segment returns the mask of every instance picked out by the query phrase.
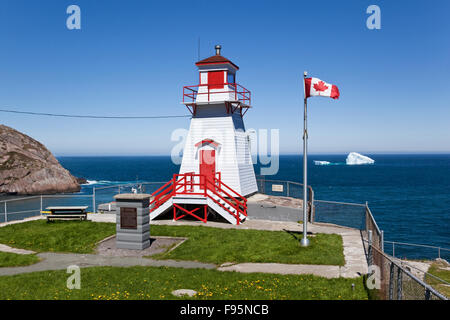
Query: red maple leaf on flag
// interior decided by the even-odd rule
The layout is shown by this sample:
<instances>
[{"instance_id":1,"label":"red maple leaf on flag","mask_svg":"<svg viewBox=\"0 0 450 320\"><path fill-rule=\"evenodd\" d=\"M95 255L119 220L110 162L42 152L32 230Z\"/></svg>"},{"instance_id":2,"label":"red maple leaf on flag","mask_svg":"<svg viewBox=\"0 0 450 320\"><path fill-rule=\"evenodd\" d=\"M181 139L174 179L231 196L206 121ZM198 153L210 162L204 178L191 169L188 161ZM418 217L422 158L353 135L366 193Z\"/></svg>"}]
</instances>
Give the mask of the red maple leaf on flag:
<instances>
[{"instance_id":1,"label":"red maple leaf on flag","mask_svg":"<svg viewBox=\"0 0 450 320\"><path fill-rule=\"evenodd\" d=\"M313 88L317 91L319 92L327 90L328 88L323 81L319 81L318 83L314 84Z\"/></svg>"}]
</instances>

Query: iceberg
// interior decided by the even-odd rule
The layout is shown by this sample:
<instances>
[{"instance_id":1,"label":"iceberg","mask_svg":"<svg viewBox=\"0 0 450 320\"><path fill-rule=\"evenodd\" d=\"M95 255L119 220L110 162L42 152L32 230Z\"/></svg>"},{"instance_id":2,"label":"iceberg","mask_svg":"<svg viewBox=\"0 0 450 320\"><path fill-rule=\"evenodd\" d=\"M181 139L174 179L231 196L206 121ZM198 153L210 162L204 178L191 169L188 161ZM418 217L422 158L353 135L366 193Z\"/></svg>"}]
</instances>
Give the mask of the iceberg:
<instances>
[{"instance_id":1,"label":"iceberg","mask_svg":"<svg viewBox=\"0 0 450 320\"><path fill-rule=\"evenodd\" d=\"M349 165L353 165L372 164L376 162L372 159L368 157L355 152L350 152L352 153L349 153L346 159L346 164Z\"/></svg>"},{"instance_id":2,"label":"iceberg","mask_svg":"<svg viewBox=\"0 0 450 320\"><path fill-rule=\"evenodd\" d=\"M330 165L331 163L327 161L324 161L314 160L314 164L317 165Z\"/></svg>"}]
</instances>

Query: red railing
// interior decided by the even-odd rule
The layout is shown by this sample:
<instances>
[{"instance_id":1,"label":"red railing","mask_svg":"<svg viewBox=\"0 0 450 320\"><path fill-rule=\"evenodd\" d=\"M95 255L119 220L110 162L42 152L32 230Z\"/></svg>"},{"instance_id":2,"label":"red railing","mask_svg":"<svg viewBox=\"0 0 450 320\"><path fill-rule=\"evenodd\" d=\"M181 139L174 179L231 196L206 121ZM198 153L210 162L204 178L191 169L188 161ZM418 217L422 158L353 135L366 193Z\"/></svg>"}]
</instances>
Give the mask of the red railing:
<instances>
[{"instance_id":1,"label":"red railing","mask_svg":"<svg viewBox=\"0 0 450 320\"><path fill-rule=\"evenodd\" d=\"M164 185L152 193L153 199L150 203L151 212L152 211L159 207L172 197L173 193L173 180L170 180Z\"/></svg>"},{"instance_id":2,"label":"red railing","mask_svg":"<svg viewBox=\"0 0 450 320\"><path fill-rule=\"evenodd\" d=\"M236 218L237 224L240 224L240 214L247 216L247 199L222 182L220 172L216 173L219 178L214 177L212 182L204 175L192 173L178 174L174 174L172 179L153 193L152 192L153 199L150 203L150 212L151 212L158 208L172 197L178 195L201 195L209 198L223 209ZM231 211L232 207L235 211ZM197 186L200 188L195 188Z\"/></svg>"},{"instance_id":3,"label":"red railing","mask_svg":"<svg viewBox=\"0 0 450 320\"><path fill-rule=\"evenodd\" d=\"M207 102L211 101L211 96L217 94L230 93L234 96L234 100L239 101L247 105L251 105L251 92L242 86L236 83L224 83L224 90L220 91L213 87L217 87L217 84L202 84L191 86L183 86L183 103L189 103L196 102L198 95L207 95ZM199 92L199 87L206 87L206 92Z\"/></svg>"}]
</instances>

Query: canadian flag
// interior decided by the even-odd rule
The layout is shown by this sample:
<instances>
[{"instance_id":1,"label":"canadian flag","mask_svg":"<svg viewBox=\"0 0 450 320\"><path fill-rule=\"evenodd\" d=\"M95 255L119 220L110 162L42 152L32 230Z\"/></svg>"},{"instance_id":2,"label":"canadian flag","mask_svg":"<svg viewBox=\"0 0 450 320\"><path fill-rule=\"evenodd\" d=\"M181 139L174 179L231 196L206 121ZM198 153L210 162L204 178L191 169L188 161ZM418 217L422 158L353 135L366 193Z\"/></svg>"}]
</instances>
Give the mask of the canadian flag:
<instances>
[{"instance_id":1,"label":"canadian flag","mask_svg":"<svg viewBox=\"0 0 450 320\"><path fill-rule=\"evenodd\" d=\"M305 78L305 87L304 85L305 93L305 98L307 98L313 96L318 96L329 97L334 99L338 99L339 97L339 91L337 86L330 84L326 83L323 81L317 78Z\"/></svg>"}]
</instances>

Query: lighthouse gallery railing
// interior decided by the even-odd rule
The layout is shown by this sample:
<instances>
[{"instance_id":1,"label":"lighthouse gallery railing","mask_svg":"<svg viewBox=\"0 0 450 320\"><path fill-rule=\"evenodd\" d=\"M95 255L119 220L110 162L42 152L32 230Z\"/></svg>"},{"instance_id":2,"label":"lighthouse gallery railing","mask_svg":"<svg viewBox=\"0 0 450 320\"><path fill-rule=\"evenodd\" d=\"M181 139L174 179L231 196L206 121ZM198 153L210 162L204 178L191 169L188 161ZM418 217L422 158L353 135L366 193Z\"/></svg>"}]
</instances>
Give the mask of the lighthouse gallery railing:
<instances>
[{"instance_id":1,"label":"lighthouse gallery railing","mask_svg":"<svg viewBox=\"0 0 450 320\"><path fill-rule=\"evenodd\" d=\"M202 84L190 86L183 86L183 103L192 103L196 101L198 95L207 95L207 101L211 101L211 95L221 94L225 93L229 93L234 94L234 100L239 101L247 105L251 105L251 92L244 87L236 83L223 83L224 90L217 89L218 84ZM205 92L199 92L201 87L206 87L207 91ZM226 90L225 88L230 88Z\"/></svg>"}]
</instances>

